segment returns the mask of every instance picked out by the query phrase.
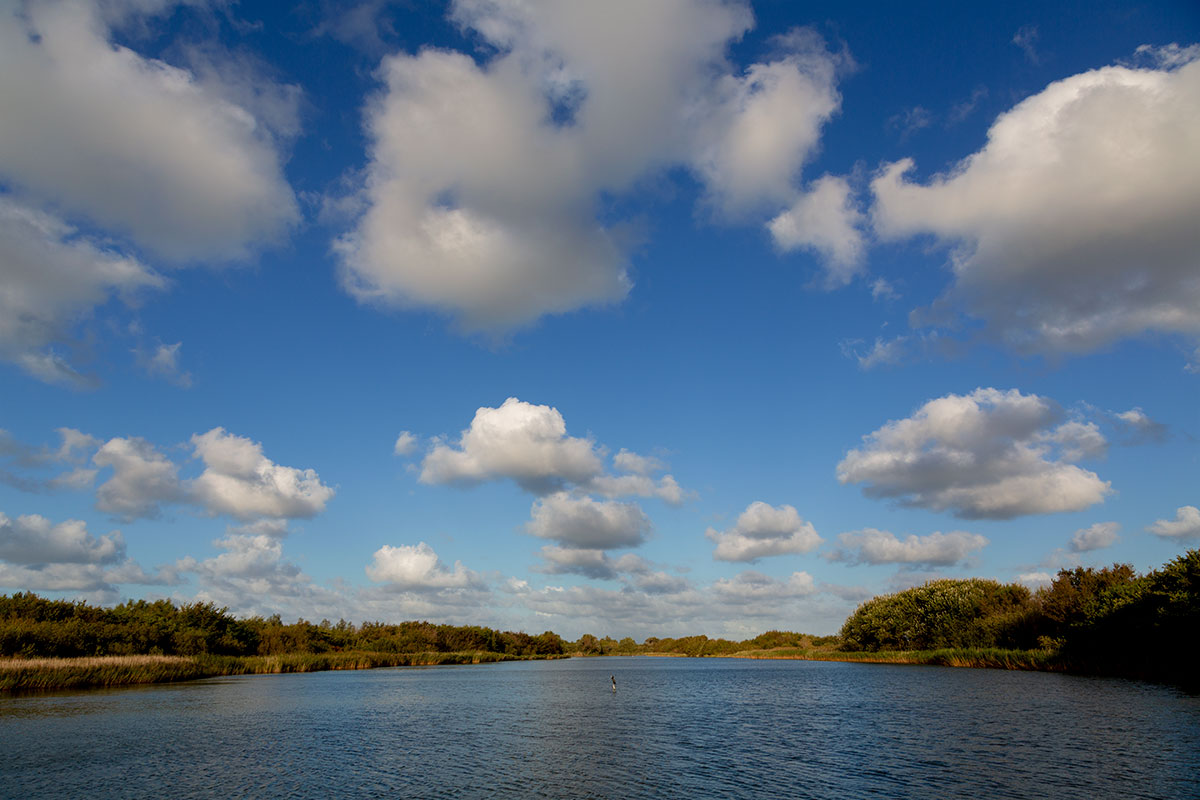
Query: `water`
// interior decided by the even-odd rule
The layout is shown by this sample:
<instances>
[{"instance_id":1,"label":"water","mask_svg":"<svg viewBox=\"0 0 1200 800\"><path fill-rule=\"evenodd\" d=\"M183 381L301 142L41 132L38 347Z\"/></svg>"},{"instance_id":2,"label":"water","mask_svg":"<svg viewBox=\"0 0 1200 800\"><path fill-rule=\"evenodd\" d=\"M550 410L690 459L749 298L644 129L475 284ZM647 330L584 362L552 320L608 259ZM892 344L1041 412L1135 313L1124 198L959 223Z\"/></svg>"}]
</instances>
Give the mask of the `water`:
<instances>
[{"instance_id":1,"label":"water","mask_svg":"<svg viewBox=\"0 0 1200 800\"><path fill-rule=\"evenodd\" d=\"M942 798L1200 798L1200 700L1169 688L1127 681L1002 671L785 661L602 658L469 666L225 678L156 687L0 699L0 796L7 798L327 798Z\"/></svg>"}]
</instances>

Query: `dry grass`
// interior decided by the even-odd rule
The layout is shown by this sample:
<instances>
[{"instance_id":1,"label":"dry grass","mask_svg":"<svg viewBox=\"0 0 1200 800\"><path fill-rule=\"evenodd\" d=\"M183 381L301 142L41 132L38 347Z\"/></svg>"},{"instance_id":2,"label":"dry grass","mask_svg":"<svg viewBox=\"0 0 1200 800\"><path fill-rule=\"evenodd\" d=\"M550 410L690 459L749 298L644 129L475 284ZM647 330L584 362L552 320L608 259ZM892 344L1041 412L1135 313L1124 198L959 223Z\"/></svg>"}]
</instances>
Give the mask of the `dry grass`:
<instances>
[{"instance_id":1,"label":"dry grass","mask_svg":"<svg viewBox=\"0 0 1200 800\"><path fill-rule=\"evenodd\" d=\"M122 656L102 656L75 658L26 658L0 659L0 672L21 670L97 668L113 667L130 668L141 667L149 665L178 664L192 662L190 658L183 656L151 655L124 655Z\"/></svg>"}]
</instances>

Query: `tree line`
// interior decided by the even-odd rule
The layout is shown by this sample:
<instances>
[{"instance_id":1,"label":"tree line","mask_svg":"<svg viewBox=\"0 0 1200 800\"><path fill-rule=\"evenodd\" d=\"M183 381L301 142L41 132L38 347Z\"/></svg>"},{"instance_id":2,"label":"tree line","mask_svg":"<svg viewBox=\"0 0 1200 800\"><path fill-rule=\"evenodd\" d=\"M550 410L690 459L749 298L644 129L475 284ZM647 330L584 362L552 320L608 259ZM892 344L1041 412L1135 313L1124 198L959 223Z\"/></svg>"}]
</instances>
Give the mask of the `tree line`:
<instances>
[{"instance_id":1,"label":"tree line","mask_svg":"<svg viewBox=\"0 0 1200 800\"><path fill-rule=\"evenodd\" d=\"M518 656L555 655L567 653L567 644L550 630L538 635L473 626L457 626L414 621L395 624L372 622L355 625L344 620L315 623L301 619L285 625L279 616L238 618L211 603L176 604L169 600L132 600L108 609L77 601L52 600L28 592L0 596L0 656L61 657L138 654L264 656L303 653L315 654L348 651L399 653L487 652Z\"/></svg>"},{"instance_id":2,"label":"tree line","mask_svg":"<svg viewBox=\"0 0 1200 800\"><path fill-rule=\"evenodd\" d=\"M999 648L1056 651L1075 669L1148 677L1184 678L1197 671L1190 657L1190 647L1200 634L1200 550L1191 550L1147 574L1139 574L1128 564L1060 570L1050 585L1033 592L1024 586L979 579L933 581L899 593L876 597L862 604L845 622L840 632L842 649L855 651L930 650L949 648Z\"/></svg>"},{"instance_id":3,"label":"tree line","mask_svg":"<svg viewBox=\"0 0 1200 800\"><path fill-rule=\"evenodd\" d=\"M1072 669L1178 680L1195 673L1187 648L1200 634L1200 550L1193 550L1142 576L1128 564L1060 570L1049 586L1034 592L1019 584L980 579L940 580L864 602L845 622L838 635L824 637L774 630L740 642L701 635L676 638L616 639L585 634L572 643L549 631L538 634L412 621L399 623L331 621L283 623L279 616L238 618L211 603L176 604L169 600L132 600L108 609L81 602L47 599L28 592L0 596L0 657L70 657L104 655L198 655L263 656L349 652L401 654L486 652L514 656L675 654L694 657L730 655L747 651L781 649L862 652L992 648L1054 652Z\"/></svg>"}]
</instances>

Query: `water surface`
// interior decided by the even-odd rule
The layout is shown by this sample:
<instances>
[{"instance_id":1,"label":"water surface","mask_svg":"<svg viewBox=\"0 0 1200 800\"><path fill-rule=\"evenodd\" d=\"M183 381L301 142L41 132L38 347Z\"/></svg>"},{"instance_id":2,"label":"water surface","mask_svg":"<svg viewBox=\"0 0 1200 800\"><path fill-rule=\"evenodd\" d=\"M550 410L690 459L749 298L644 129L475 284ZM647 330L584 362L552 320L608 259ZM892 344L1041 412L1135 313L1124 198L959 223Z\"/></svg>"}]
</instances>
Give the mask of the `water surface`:
<instances>
[{"instance_id":1,"label":"water surface","mask_svg":"<svg viewBox=\"0 0 1200 800\"><path fill-rule=\"evenodd\" d=\"M1130 681L1004 671L817 662L710 659L593 658L558 661L221 678L176 685L0 699L0 796L7 798L109 797L594 798L744 797L849 798L1200 798L1200 699L1166 687Z\"/></svg>"}]
</instances>

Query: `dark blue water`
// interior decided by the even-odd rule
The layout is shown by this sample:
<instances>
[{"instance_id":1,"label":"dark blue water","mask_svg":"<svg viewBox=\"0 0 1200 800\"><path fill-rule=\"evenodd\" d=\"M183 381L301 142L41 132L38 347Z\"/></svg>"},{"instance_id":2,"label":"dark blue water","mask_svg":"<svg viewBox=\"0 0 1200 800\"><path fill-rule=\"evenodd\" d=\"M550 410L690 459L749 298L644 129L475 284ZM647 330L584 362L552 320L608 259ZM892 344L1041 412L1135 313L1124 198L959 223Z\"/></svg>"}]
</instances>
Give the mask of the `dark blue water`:
<instances>
[{"instance_id":1,"label":"dark blue water","mask_svg":"<svg viewBox=\"0 0 1200 800\"><path fill-rule=\"evenodd\" d=\"M226 678L157 687L0 699L0 796L7 798L327 798L770 798L1200 798L1200 700L1168 688L1136 682L1002 671L807 662L700 659L605 658L470 666Z\"/></svg>"}]
</instances>

